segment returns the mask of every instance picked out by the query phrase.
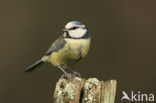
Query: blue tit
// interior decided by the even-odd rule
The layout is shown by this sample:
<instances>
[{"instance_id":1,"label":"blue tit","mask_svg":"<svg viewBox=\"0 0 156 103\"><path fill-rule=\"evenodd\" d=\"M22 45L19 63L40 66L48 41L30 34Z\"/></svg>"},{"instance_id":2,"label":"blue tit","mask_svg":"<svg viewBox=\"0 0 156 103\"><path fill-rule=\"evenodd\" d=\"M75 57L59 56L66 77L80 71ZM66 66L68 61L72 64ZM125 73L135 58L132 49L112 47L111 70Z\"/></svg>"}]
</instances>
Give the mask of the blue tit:
<instances>
[{"instance_id":1,"label":"blue tit","mask_svg":"<svg viewBox=\"0 0 156 103\"><path fill-rule=\"evenodd\" d=\"M72 66L86 56L89 50L90 46L91 38L90 40L90 35L88 31L88 30L85 25L78 21L72 21L68 23L67 23L65 27L65 29L63 29L64 32L62 36L61 36L51 44L50 48L48 50L42 58L30 66L26 69L26 72L32 71L37 67L42 64L46 62L50 62L53 66L57 67L62 70L66 75L68 73L63 69L65 69Z\"/></svg>"}]
</instances>

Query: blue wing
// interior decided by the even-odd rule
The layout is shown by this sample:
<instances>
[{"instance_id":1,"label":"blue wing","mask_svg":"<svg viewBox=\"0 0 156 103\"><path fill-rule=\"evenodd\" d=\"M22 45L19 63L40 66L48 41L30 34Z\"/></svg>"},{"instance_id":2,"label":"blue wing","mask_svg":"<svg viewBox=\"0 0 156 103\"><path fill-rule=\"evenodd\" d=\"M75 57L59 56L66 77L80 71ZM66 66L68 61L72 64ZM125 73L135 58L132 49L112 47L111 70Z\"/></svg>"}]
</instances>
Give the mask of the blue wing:
<instances>
[{"instance_id":1,"label":"blue wing","mask_svg":"<svg viewBox=\"0 0 156 103\"><path fill-rule=\"evenodd\" d=\"M58 51L64 47L66 43L66 41L65 41L63 36L62 36L58 38L55 42L51 44L50 48L48 50L45 55L49 55L53 52L57 52Z\"/></svg>"}]
</instances>

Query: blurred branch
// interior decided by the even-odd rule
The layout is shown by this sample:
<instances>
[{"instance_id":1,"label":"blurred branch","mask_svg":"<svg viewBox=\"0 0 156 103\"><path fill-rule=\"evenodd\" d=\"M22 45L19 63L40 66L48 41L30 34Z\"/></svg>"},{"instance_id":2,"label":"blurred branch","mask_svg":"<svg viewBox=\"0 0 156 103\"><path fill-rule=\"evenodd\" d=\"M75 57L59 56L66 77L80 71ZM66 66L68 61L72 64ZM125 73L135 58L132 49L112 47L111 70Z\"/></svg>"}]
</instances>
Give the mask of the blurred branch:
<instances>
[{"instance_id":1,"label":"blurred branch","mask_svg":"<svg viewBox=\"0 0 156 103\"><path fill-rule=\"evenodd\" d=\"M116 87L117 83L116 80L110 80L105 82L103 81L99 81L99 80L95 78L91 78L87 80L86 80L82 78L76 77L71 74L68 74L67 78L63 78L61 77L58 81L56 85L55 91L54 94L54 103L114 103L115 95L116 91Z\"/></svg>"}]
</instances>

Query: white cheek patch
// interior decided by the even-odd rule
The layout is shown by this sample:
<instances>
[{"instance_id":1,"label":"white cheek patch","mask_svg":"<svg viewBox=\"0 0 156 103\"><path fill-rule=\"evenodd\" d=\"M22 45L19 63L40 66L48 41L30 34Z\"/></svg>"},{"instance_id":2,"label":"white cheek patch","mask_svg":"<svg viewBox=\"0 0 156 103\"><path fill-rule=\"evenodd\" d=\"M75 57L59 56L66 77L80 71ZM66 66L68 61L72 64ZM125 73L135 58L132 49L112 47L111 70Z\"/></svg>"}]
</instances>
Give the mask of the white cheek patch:
<instances>
[{"instance_id":1,"label":"white cheek patch","mask_svg":"<svg viewBox=\"0 0 156 103\"><path fill-rule=\"evenodd\" d=\"M70 36L74 38L80 38L84 36L86 34L87 30L85 29L79 28L75 30L70 30L69 33Z\"/></svg>"}]
</instances>

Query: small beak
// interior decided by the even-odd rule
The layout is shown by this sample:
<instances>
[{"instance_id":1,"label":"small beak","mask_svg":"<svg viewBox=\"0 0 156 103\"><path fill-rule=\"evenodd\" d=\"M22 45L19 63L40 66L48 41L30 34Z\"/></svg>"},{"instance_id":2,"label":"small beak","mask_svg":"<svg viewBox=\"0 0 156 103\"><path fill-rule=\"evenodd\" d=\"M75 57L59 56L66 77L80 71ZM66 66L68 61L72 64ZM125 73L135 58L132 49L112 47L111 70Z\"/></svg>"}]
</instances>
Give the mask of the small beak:
<instances>
[{"instance_id":1,"label":"small beak","mask_svg":"<svg viewBox=\"0 0 156 103\"><path fill-rule=\"evenodd\" d=\"M68 29L64 28L63 30L64 32L68 31Z\"/></svg>"}]
</instances>

